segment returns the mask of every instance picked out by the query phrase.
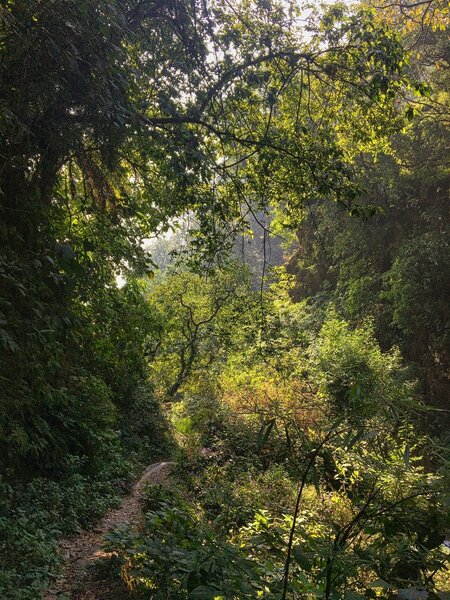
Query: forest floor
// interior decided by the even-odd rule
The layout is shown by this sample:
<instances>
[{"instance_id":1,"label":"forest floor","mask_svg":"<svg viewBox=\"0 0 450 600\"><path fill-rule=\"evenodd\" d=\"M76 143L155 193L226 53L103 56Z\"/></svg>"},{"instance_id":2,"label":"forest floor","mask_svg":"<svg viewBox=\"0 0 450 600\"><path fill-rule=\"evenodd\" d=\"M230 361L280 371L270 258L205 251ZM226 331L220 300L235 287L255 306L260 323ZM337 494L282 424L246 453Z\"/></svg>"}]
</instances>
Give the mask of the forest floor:
<instances>
[{"instance_id":1,"label":"forest floor","mask_svg":"<svg viewBox=\"0 0 450 600\"><path fill-rule=\"evenodd\" d=\"M129 597L128 591L120 581L115 581L111 576L111 564L112 554L107 552L103 548L106 534L110 529L127 524L138 524L141 518L143 501L142 492L146 483L157 484L164 484L168 479L173 463L169 462L158 462L147 467L141 477L132 488L131 493L124 498L120 507L109 511L98 525L93 529L85 531L75 537L65 538L60 541L58 551L63 562L62 574L52 584L43 595L43 600L121 600Z\"/></svg>"}]
</instances>

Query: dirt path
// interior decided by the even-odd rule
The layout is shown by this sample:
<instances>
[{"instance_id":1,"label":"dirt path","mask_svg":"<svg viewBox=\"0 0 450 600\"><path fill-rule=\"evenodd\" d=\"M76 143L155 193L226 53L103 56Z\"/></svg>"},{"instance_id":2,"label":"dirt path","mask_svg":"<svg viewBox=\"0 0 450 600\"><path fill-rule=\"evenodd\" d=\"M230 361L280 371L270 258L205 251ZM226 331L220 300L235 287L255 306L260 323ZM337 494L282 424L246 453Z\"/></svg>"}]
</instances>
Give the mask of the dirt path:
<instances>
[{"instance_id":1,"label":"dirt path","mask_svg":"<svg viewBox=\"0 0 450 600\"><path fill-rule=\"evenodd\" d=\"M111 557L102 548L105 534L112 528L129 523L135 523L140 520L142 509L142 492L146 483L163 484L168 479L173 463L169 462L159 462L149 466L135 485L130 494L126 496L118 509L109 511L95 529L83 532L78 536L61 540L58 551L62 558L64 563L61 575L49 588L43 595L43 600L56 600L60 598L69 598L73 600L101 600L105 599L118 600L120 591L108 588L108 582L93 578L91 566L99 559ZM123 589L121 597L127 598Z\"/></svg>"}]
</instances>

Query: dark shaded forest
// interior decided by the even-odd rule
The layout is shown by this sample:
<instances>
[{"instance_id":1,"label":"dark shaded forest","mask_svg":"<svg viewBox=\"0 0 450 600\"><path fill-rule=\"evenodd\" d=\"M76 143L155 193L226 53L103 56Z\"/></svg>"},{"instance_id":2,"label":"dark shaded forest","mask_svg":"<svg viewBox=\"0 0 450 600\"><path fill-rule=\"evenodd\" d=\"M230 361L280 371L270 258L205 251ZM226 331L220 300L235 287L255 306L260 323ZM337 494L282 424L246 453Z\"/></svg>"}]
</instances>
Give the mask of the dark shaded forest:
<instances>
[{"instance_id":1,"label":"dark shaded forest","mask_svg":"<svg viewBox=\"0 0 450 600\"><path fill-rule=\"evenodd\" d=\"M292 0L7 0L0 3L0 597L6 600L137 600L438 599L450 599L449 426L450 422L449 241L449 6L441 0L307 4ZM61 540L70 545L98 528L105 554L80 580L63 575L74 555L62 556ZM139 485L139 518L117 524L104 537L99 522L134 494L142 473L159 464L170 465L170 476Z\"/></svg>"}]
</instances>

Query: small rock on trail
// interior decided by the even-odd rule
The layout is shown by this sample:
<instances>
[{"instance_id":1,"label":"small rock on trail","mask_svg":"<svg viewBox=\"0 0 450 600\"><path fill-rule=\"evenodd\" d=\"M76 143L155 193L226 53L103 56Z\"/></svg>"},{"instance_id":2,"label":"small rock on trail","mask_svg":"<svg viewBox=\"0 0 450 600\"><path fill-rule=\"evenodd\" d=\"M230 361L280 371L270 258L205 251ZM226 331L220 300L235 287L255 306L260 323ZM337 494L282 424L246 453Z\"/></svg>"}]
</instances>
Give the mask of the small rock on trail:
<instances>
[{"instance_id":1,"label":"small rock on trail","mask_svg":"<svg viewBox=\"0 0 450 600\"><path fill-rule=\"evenodd\" d=\"M117 593L111 589L104 589L107 582L89 581L92 570L88 568L98 559L109 558L110 554L102 550L105 535L110 529L124 524L135 523L140 520L142 512L142 492L146 483L163 484L168 480L174 462L158 462L147 467L140 478L133 487L130 494L124 498L121 505L118 509L110 510L103 519L94 529L83 532L75 537L62 539L59 544L58 551L63 561L63 568L60 576L48 589L43 595L43 600L58 600L58 598L69 598L73 600L101 600L109 598L119 600Z\"/></svg>"}]
</instances>

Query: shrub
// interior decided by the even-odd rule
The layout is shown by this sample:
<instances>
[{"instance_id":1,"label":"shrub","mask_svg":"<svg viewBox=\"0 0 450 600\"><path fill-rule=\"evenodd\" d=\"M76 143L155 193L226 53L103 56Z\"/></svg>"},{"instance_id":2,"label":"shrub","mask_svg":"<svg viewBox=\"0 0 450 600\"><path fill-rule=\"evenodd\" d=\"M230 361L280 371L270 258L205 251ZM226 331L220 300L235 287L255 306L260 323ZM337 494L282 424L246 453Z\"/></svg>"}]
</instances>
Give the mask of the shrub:
<instances>
[{"instance_id":1,"label":"shrub","mask_svg":"<svg viewBox=\"0 0 450 600\"><path fill-rule=\"evenodd\" d=\"M414 402L414 383L407 380L405 370L402 366L399 352L395 349L386 353L382 352L375 338L370 324L352 330L348 323L331 314L325 322L317 339L310 349L310 362L313 379L318 385L319 393L328 399L332 414L352 416L358 419L365 419L375 416L397 416L403 411L419 408L418 402Z\"/></svg>"}]
</instances>

